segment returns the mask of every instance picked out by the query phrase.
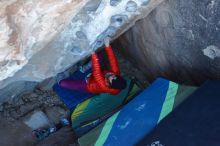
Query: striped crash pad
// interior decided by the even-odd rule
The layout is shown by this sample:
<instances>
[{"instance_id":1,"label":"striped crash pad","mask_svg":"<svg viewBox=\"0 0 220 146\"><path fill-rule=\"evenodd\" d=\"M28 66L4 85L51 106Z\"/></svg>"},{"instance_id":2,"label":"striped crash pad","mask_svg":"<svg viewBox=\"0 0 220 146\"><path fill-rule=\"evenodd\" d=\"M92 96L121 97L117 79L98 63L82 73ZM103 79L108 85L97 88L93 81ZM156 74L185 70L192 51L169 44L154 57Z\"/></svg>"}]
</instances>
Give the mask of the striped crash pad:
<instances>
[{"instance_id":1,"label":"striped crash pad","mask_svg":"<svg viewBox=\"0 0 220 146\"><path fill-rule=\"evenodd\" d=\"M120 106L124 104L134 96L139 90L139 88L132 81L127 78L125 78L127 82L127 87L118 94L116 95L111 95L106 93L97 95L92 97L93 98L88 99L81 103L76 106L71 115L72 127L74 129L76 129L78 127L82 126L87 123L91 121L95 120L111 112Z\"/></svg>"},{"instance_id":2,"label":"striped crash pad","mask_svg":"<svg viewBox=\"0 0 220 146\"><path fill-rule=\"evenodd\" d=\"M133 146L147 134L166 116L178 105L192 93L197 88L193 87L179 85L171 81L162 78L158 78L151 86L145 89L145 90L132 100L124 107L119 111L112 116L107 120L83 136L78 140L80 146L94 146L92 145L100 146L104 145L115 146L119 145L126 146Z\"/></svg>"}]
</instances>

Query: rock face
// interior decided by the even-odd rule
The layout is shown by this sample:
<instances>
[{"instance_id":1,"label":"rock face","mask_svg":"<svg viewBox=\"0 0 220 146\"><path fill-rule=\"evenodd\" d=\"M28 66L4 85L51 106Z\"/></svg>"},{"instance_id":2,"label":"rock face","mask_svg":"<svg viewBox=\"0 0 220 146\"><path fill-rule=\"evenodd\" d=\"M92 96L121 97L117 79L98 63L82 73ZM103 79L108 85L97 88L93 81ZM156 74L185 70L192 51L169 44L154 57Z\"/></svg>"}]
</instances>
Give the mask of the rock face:
<instances>
[{"instance_id":1,"label":"rock face","mask_svg":"<svg viewBox=\"0 0 220 146\"><path fill-rule=\"evenodd\" d=\"M162 0L111 0L46 0L31 0L27 1L23 0L2 0L0 3L0 57L0 89L4 88L8 85L13 84L17 81L41 81L45 79L56 75L56 74L65 70L84 57L90 54L92 50L94 50L103 45L103 38L108 35L114 37L118 36L134 24L135 21L149 14Z\"/></svg>"},{"instance_id":2,"label":"rock face","mask_svg":"<svg viewBox=\"0 0 220 146\"><path fill-rule=\"evenodd\" d=\"M1 11L0 12L0 41L1 39L0 47L1 51L0 58L0 81L15 76L13 75L27 65L34 65L29 63L31 58L37 53L45 49L50 42L61 32L66 25L70 23L71 18L85 5L86 1L61 1L57 0L53 1L44 1L42 0L38 1L30 0L32 1L14 0L4 0L0 2ZM22 75L23 78L28 77L34 76L35 73L30 70L28 73ZM37 79L42 79L41 74L35 77Z\"/></svg>"},{"instance_id":3,"label":"rock face","mask_svg":"<svg viewBox=\"0 0 220 146\"><path fill-rule=\"evenodd\" d=\"M148 79L152 81L158 76L162 76L181 83L198 85L208 79L220 79L220 5L220 1L216 0L189 0L185 1L181 0L167 0L160 5L147 17L138 22L127 32L118 39L116 45L120 46L125 55L135 63L146 75Z\"/></svg>"}]
</instances>

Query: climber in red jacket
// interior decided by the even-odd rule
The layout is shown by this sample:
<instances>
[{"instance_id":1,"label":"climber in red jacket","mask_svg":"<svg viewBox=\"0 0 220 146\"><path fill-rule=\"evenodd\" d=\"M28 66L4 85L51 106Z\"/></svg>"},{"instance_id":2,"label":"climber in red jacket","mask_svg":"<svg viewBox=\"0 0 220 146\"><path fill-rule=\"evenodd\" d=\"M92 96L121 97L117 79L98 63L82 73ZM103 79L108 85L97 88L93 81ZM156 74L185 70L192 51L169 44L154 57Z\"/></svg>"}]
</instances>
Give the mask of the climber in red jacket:
<instances>
[{"instance_id":1,"label":"climber in red jacket","mask_svg":"<svg viewBox=\"0 0 220 146\"><path fill-rule=\"evenodd\" d=\"M120 91L126 87L126 81L120 76L120 72L117 60L110 45L109 44L109 38L105 38L105 50L107 54L110 64L111 70L107 70L103 71L101 69L100 60L99 62L98 55L94 52L93 52L91 57L92 63L92 72L88 78L84 80L61 80L59 83L60 86L69 89L83 91L96 94L103 93L109 93L114 95L119 93Z\"/></svg>"}]
</instances>

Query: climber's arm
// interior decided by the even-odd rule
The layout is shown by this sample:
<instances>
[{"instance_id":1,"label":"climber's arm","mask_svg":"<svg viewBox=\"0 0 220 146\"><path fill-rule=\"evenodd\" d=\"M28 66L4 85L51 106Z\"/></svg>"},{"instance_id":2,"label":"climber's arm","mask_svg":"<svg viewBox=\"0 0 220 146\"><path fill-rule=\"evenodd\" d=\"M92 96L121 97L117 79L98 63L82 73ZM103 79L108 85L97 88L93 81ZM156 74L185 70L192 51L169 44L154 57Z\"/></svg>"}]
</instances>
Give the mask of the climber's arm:
<instances>
[{"instance_id":1,"label":"climber's arm","mask_svg":"<svg viewBox=\"0 0 220 146\"><path fill-rule=\"evenodd\" d=\"M118 62L113 51L111 46L109 45L110 46L106 46L105 49L108 57L109 63L110 61L110 65L112 72L113 72L117 74L121 74L120 73Z\"/></svg>"},{"instance_id":2,"label":"climber's arm","mask_svg":"<svg viewBox=\"0 0 220 146\"><path fill-rule=\"evenodd\" d=\"M105 89L105 79L103 75L101 70L101 66L98 59L97 54L93 52L92 55L92 72L94 79L99 86L99 87L103 89L104 87Z\"/></svg>"}]
</instances>

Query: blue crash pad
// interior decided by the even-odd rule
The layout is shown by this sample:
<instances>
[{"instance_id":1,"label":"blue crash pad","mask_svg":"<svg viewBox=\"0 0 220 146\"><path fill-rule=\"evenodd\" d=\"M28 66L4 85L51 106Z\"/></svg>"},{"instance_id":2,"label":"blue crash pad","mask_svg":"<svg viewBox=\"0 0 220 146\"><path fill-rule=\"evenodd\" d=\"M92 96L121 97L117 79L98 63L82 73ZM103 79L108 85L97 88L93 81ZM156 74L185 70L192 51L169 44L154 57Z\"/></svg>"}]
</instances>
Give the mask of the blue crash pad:
<instances>
[{"instance_id":1,"label":"blue crash pad","mask_svg":"<svg viewBox=\"0 0 220 146\"><path fill-rule=\"evenodd\" d=\"M57 84L56 83L53 87L53 90L57 93L60 98L69 109L72 110L80 103L93 96L94 96L94 94L83 92L78 91L74 90L66 89L61 87ZM79 80L84 80L86 76L90 73L91 73L91 70L86 71L88 72L83 73L79 71L74 72L69 78L66 79Z\"/></svg>"}]
</instances>

